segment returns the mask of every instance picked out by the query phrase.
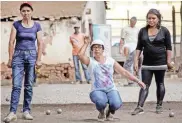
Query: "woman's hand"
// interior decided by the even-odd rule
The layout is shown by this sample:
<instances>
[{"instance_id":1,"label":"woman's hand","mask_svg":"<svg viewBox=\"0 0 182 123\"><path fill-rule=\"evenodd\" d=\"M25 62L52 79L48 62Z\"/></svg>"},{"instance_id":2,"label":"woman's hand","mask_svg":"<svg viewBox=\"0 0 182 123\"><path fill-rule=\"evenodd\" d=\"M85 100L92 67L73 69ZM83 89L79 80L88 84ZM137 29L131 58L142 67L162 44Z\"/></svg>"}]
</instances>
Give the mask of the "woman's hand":
<instances>
[{"instance_id":1,"label":"woman's hand","mask_svg":"<svg viewBox=\"0 0 182 123\"><path fill-rule=\"evenodd\" d=\"M171 63L167 63L168 69L169 71L173 71L174 69L174 63L172 61Z\"/></svg>"},{"instance_id":2,"label":"woman's hand","mask_svg":"<svg viewBox=\"0 0 182 123\"><path fill-rule=\"evenodd\" d=\"M89 44L90 43L90 39L89 36L85 36L84 38L84 42L85 44Z\"/></svg>"},{"instance_id":3,"label":"woman's hand","mask_svg":"<svg viewBox=\"0 0 182 123\"><path fill-rule=\"evenodd\" d=\"M8 65L8 68L12 68L12 60L10 58L8 61L7 67Z\"/></svg>"},{"instance_id":4,"label":"woman's hand","mask_svg":"<svg viewBox=\"0 0 182 123\"><path fill-rule=\"evenodd\" d=\"M38 61L37 59L36 64L36 69L40 69L42 65L41 61Z\"/></svg>"},{"instance_id":5,"label":"woman's hand","mask_svg":"<svg viewBox=\"0 0 182 123\"><path fill-rule=\"evenodd\" d=\"M138 84L141 88L146 89L146 85L141 81L139 81Z\"/></svg>"},{"instance_id":6,"label":"woman's hand","mask_svg":"<svg viewBox=\"0 0 182 123\"><path fill-rule=\"evenodd\" d=\"M138 67L138 61L135 60L134 63L134 70L137 74L138 73L138 69L139 65Z\"/></svg>"}]
</instances>

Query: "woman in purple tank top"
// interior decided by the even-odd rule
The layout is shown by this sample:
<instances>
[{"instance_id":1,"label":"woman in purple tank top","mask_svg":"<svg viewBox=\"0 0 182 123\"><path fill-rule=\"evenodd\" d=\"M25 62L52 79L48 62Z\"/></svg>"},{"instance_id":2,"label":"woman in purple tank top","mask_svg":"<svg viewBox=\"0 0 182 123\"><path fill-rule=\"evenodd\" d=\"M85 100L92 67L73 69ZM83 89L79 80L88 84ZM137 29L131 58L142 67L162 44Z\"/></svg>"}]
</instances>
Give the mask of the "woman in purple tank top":
<instances>
[{"instance_id":1,"label":"woman in purple tank top","mask_svg":"<svg viewBox=\"0 0 182 123\"><path fill-rule=\"evenodd\" d=\"M8 67L13 69L12 70L12 83L13 85L11 95L10 109L10 113L5 117L4 121L6 122L10 122L17 119L16 112L19 101L22 84L23 76L24 78L24 92L23 113L23 118L26 120L33 120L33 118L30 114L30 108L32 97L33 92L32 87L34 81L35 75L35 66L39 68L41 65L42 44L42 34L41 27L39 23L35 22L31 19L32 15L33 9L32 5L30 3L26 2L27 3L22 3L20 7L20 13L24 19L14 22L11 31L9 43L9 56ZM38 52L37 53L36 48L35 43L37 39ZM14 49L14 45L15 43L15 47ZM16 39L16 44L15 42Z\"/></svg>"}]
</instances>

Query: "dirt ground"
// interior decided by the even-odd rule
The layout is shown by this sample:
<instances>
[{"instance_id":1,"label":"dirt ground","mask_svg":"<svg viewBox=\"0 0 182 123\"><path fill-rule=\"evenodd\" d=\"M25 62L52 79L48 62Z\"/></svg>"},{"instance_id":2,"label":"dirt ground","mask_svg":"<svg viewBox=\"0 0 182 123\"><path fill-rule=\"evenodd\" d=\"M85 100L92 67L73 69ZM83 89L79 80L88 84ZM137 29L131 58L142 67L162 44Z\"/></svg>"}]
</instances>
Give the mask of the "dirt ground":
<instances>
[{"instance_id":1,"label":"dirt ground","mask_svg":"<svg viewBox=\"0 0 182 123\"><path fill-rule=\"evenodd\" d=\"M79 104L59 105L55 105L51 104L49 105L32 105L32 115L34 116L34 120L32 121L26 121L21 118L22 114L21 113L21 109L22 105L20 105L17 112L18 118L18 120L14 123L98 123L97 119L98 113L94 105L88 104ZM156 114L155 112L155 108L156 104L154 103L146 103L144 107L145 112L146 113L135 116L131 116L131 111L136 107L136 103L124 103L122 107L117 111L114 117L115 117L113 122L116 123L182 123L182 102L167 102L163 104L164 110L165 111L161 114ZM4 117L8 112L8 110L9 106L5 105L1 105L1 122L2 121ZM175 113L175 116L172 118L168 116L171 111ZM63 109L61 114L57 114L57 109L59 108ZM44 111L51 110L51 114L50 115L46 115ZM104 121L108 123L112 121Z\"/></svg>"}]
</instances>

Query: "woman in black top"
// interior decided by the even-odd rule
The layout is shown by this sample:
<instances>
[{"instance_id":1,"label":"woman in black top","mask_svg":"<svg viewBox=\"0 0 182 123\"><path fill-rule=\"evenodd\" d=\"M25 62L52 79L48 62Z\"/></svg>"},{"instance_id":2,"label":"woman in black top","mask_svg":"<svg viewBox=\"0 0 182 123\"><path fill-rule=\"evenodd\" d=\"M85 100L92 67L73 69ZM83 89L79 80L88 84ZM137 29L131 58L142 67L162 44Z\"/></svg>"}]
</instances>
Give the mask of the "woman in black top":
<instances>
[{"instance_id":1,"label":"woman in black top","mask_svg":"<svg viewBox=\"0 0 182 123\"><path fill-rule=\"evenodd\" d=\"M168 68L172 68L172 65L170 64L171 56L171 52L172 48L171 43L171 37L169 32L167 28L162 26L161 25L161 15L158 10L154 9L150 9L146 16L147 20L147 26L142 28L141 29L138 36L138 42L136 50L135 62L134 65L135 71L138 71L138 60L141 53L143 50L143 55L144 57L142 67L142 80L146 85L146 89L141 89L139 95L139 99L137 108L132 112L132 115L137 115L135 114L143 113L143 109L142 108L146 99L148 95L148 91L151 83L153 74L155 75L155 79L157 88L157 102L156 113L161 113L162 111L162 104L165 93L164 78L166 69Z\"/></svg>"}]
</instances>

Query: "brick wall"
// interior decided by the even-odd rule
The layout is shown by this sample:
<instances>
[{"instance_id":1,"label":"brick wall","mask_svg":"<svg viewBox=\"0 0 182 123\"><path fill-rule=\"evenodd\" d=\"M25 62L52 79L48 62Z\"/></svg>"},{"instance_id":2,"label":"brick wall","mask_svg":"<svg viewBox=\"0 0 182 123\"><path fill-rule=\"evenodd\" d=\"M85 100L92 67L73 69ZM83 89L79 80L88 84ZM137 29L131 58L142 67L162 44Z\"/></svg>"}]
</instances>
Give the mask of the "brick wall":
<instances>
[{"instance_id":1,"label":"brick wall","mask_svg":"<svg viewBox=\"0 0 182 123\"><path fill-rule=\"evenodd\" d=\"M41 68L38 70L37 74L37 78L40 79L42 80L40 81L54 81L58 82L67 81L74 81L74 75L75 77L74 70L74 66L72 64L68 63L61 63L59 64L43 64ZM1 80L11 80L12 78L12 70L10 68L9 69L5 63L1 63Z\"/></svg>"}]
</instances>

